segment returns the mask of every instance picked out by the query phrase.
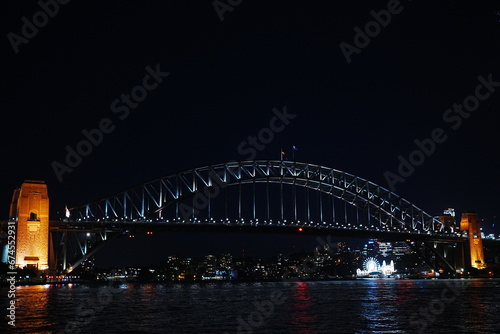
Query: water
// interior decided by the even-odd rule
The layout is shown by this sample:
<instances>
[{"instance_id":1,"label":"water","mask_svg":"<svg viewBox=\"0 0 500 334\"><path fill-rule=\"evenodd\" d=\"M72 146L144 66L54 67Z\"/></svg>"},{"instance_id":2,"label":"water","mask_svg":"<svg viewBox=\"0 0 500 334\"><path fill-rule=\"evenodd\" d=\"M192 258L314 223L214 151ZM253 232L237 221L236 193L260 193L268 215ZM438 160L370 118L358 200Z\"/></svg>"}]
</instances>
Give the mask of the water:
<instances>
[{"instance_id":1,"label":"water","mask_svg":"<svg viewBox=\"0 0 500 334\"><path fill-rule=\"evenodd\" d=\"M306 334L319 333L461 333L500 333L500 280L412 280L366 279L351 281L313 282L238 283L161 284L123 284L115 288L72 285L21 286L16 288L16 330L11 332L22 333L89 333L286 333ZM0 304L3 311L8 306L7 289L2 286ZM0 332L9 331L6 318L2 317Z\"/></svg>"}]
</instances>

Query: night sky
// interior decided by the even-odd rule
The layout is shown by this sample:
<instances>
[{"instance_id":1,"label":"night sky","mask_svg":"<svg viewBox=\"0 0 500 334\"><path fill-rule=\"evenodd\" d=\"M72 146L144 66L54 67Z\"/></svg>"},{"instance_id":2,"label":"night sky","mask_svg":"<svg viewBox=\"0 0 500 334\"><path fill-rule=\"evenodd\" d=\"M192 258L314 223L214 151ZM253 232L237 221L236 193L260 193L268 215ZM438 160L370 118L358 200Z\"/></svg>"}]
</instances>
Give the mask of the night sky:
<instances>
[{"instance_id":1,"label":"night sky","mask_svg":"<svg viewBox=\"0 0 500 334\"><path fill-rule=\"evenodd\" d=\"M494 1L427 2L415 1L362 1L338 3L274 1L232 1L231 11L220 1L219 15L212 1L115 1L92 3L73 1L50 8L53 18L37 14L42 8L34 1L4 3L0 22L3 36L1 149L0 218L6 219L13 189L27 179L47 181L53 216L65 207L84 204L156 178L196 167L248 158L237 147L269 124L275 108L297 116L258 153L255 159L279 159L281 147L291 160L292 146L296 145L295 159L343 170L389 188L386 172L398 174L399 155L407 159L417 147L414 141L430 139L435 128L444 130L434 150L408 177L394 185L394 191L433 215L451 206L459 213L474 209L484 221L485 230L499 232L491 226L498 221L500 196L500 130L500 5ZM150 263L173 253L195 256L226 251L260 256L299 249L313 250L317 243L314 238L259 235L156 234L152 239L122 240L105 248L99 256L101 265L114 258L116 264ZM62 173L60 182L54 170L54 162L65 164L68 146L74 149L85 137L82 131L96 129L104 119L110 119L101 142L69 172ZM162 72L157 83L151 78L145 99L137 104L119 101L155 70ZM371 24L370 41L356 36L378 14L381 21L388 8L393 12L384 27ZM446 111L467 100L473 111ZM22 26L33 23L33 14L40 26L36 32ZM481 77L490 85L479 89L482 99L475 98Z\"/></svg>"}]
</instances>

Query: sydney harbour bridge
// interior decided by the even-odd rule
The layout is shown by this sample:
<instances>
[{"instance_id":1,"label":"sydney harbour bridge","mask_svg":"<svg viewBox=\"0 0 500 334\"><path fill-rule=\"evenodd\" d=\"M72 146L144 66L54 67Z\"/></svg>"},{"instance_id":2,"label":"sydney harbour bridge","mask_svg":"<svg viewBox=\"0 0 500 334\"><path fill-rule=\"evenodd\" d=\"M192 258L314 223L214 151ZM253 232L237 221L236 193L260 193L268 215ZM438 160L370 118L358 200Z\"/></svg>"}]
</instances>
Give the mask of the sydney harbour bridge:
<instances>
[{"instance_id":1,"label":"sydney harbour bridge","mask_svg":"<svg viewBox=\"0 0 500 334\"><path fill-rule=\"evenodd\" d=\"M469 214L459 227L448 219L431 215L388 189L360 177L338 170L310 163L275 160L259 160L222 163L183 171L145 183L96 201L62 210L66 214L56 219L49 219L47 189L43 181L27 181L14 192L9 221L2 223L2 229L6 234L9 224L16 227L16 267L33 266L39 269L62 273L70 272L95 253L105 244L118 237L160 230L196 230L271 233L294 233L371 238L382 240L405 241L424 257L432 258L433 265L451 272L469 263L478 268L485 266L478 220Z\"/></svg>"}]
</instances>

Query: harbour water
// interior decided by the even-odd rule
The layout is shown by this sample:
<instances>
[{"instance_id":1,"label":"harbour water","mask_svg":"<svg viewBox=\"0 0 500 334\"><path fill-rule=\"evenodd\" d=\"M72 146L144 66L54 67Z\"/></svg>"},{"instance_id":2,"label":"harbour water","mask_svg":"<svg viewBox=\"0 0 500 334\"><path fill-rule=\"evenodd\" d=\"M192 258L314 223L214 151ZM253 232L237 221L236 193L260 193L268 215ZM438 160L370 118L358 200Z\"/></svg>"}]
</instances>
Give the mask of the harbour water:
<instances>
[{"instance_id":1,"label":"harbour water","mask_svg":"<svg viewBox=\"0 0 500 334\"><path fill-rule=\"evenodd\" d=\"M421 280L359 279L347 281L314 282L212 283L174 284L124 284L112 286L91 286L83 284L20 286L16 288L15 330L6 323L10 320L3 315L0 332L31 333L260 333L290 333L294 334L333 333L500 333L500 280L489 279L453 280ZM8 287L2 287L0 302L4 313L9 304Z\"/></svg>"}]
</instances>

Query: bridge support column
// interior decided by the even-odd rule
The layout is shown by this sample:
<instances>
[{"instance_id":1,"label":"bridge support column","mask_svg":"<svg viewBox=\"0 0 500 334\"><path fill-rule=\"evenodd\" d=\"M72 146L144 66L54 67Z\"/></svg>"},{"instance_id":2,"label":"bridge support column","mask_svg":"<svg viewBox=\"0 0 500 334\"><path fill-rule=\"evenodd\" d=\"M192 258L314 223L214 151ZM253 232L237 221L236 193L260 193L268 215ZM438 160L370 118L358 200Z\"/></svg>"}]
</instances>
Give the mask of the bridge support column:
<instances>
[{"instance_id":1,"label":"bridge support column","mask_svg":"<svg viewBox=\"0 0 500 334\"><path fill-rule=\"evenodd\" d=\"M16 221L16 266L23 268L27 267L36 271L41 271L49 269L49 201L47 187L43 181L36 181L26 180L20 187L14 190L13 196L10 208L10 220Z\"/></svg>"},{"instance_id":2,"label":"bridge support column","mask_svg":"<svg viewBox=\"0 0 500 334\"><path fill-rule=\"evenodd\" d=\"M462 214L460 225L460 230L467 231L469 240L468 249L469 250L466 254L469 261L471 267L479 269L485 269L484 252L480 227L480 222L477 213L469 211L467 211Z\"/></svg>"},{"instance_id":3,"label":"bridge support column","mask_svg":"<svg viewBox=\"0 0 500 334\"><path fill-rule=\"evenodd\" d=\"M65 272L66 272L67 268L67 251L68 235L68 231L64 231L63 238L63 249L62 253L63 257L62 264L62 271Z\"/></svg>"},{"instance_id":4,"label":"bridge support column","mask_svg":"<svg viewBox=\"0 0 500 334\"><path fill-rule=\"evenodd\" d=\"M49 233L49 269L50 273L55 274L57 271L57 256L56 258L54 239L53 233Z\"/></svg>"}]
</instances>

